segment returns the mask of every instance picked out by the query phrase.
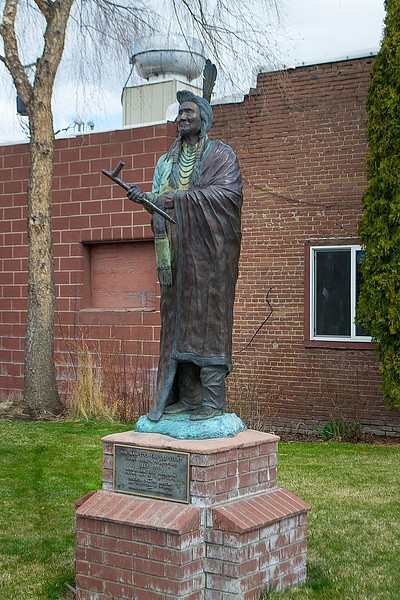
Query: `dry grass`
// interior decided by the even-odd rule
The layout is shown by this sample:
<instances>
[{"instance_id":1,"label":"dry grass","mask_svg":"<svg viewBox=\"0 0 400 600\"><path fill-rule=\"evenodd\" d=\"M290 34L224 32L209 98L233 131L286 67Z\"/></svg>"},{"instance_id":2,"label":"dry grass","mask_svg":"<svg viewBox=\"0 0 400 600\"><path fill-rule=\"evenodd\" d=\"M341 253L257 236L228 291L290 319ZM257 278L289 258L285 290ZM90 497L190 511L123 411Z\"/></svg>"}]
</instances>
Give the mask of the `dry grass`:
<instances>
[{"instance_id":1,"label":"dry grass","mask_svg":"<svg viewBox=\"0 0 400 600\"><path fill-rule=\"evenodd\" d=\"M153 391L153 372L141 362L140 357L135 357L133 363L125 353L112 349L106 352L95 346L90 347L88 341L82 336L76 344L74 354L76 358L75 378L69 385L67 396L67 408L69 416L74 419L114 420L115 421L130 422L147 412Z\"/></svg>"},{"instance_id":2,"label":"dry grass","mask_svg":"<svg viewBox=\"0 0 400 600\"><path fill-rule=\"evenodd\" d=\"M239 416L245 423L249 429L254 429L259 431L268 432L272 431L271 421L274 415L268 400L260 389L258 373L260 372L258 362L253 360L243 377L235 372L227 378L227 393L229 408Z\"/></svg>"}]
</instances>

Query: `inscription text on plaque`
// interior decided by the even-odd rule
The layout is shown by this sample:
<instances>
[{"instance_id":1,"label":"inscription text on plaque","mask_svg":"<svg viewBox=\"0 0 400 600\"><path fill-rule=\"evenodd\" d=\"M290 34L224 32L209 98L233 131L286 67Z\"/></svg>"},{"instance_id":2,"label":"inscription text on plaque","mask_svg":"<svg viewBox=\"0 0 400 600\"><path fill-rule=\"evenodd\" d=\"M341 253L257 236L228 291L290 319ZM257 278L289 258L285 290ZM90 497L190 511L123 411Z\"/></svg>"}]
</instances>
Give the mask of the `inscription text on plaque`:
<instances>
[{"instance_id":1,"label":"inscription text on plaque","mask_svg":"<svg viewBox=\"0 0 400 600\"><path fill-rule=\"evenodd\" d=\"M189 475L190 457L189 453L126 445L114 444L114 491L149 497L186 503L189 503Z\"/></svg>"}]
</instances>

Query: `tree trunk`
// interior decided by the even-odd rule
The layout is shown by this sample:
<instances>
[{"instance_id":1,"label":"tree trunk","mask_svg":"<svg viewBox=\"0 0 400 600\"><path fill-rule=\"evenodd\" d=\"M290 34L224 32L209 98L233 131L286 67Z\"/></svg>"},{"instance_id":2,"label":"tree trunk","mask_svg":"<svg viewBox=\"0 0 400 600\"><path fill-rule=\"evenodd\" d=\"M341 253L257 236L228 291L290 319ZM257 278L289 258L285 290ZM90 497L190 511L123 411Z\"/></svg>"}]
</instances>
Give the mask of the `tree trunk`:
<instances>
[{"instance_id":1,"label":"tree trunk","mask_svg":"<svg viewBox=\"0 0 400 600\"><path fill-rule=\"evenodd\" d=\"M53 166L54 140L51 106L51 98L41 97L40 91L36 90L30 122L31 135L30 146L31 155L30 174L30 186L28 192L28 218L27 229L28 233L29 255L28 309L25 354L25 369L24 402L29 415L35 419L47 419L59 414L64 410L59 396L56 383L54 359L54 318L55 298L53 252L51 225L51 201Z\"/></svg>"}]
</instances>

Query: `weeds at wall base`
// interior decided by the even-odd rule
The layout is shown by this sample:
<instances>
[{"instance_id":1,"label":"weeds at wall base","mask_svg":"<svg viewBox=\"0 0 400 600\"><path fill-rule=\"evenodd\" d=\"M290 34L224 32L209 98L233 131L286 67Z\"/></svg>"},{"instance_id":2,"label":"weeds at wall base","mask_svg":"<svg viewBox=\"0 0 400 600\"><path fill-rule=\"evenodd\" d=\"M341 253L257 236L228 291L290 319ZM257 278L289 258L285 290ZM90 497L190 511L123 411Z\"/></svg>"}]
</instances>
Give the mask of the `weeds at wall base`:
<instances>
[{"instance_id":1,"label":"weeds at wall base","mask_svg":"<svg viewBox=\"0 0 400 600\"><path fill-rule=\"evenodd\" d=\"M154 388L154 371L143 364L140 357L131 357L111 346L106 353L98 342L91 342L82 335L70 344L69 354L73 359L74 378L68 384L66 396L66 407L68 416L73 419L104 420L127 422L131 422L147 412Z\"/></svg>"},{"instance_id":2,"label":"weeds at wall base","mask_svg":"<svg viewBox=\"0 0 400 600\"><path fill-rule=\"evenodd\" d=\"M226 382L229 410L235 412L242 420L246 425L248 429L253 429L262 432L273 433L271 423L275 414L272 410L268 402L268 398L264 398L260 390L258 373L260 372L260 366L254 358L249 361L248 369L245 376L241 377L240 373L235 372L227 378Z\"/></svg>"},{"instance_id":3,"label":"weeds at wall base","mask_svg":"<svg viewBox=\"0 0 400 600\"><path fill-rule=\"evenodd\" d=\"M360 422L355 420L337 419L336 420L327 422L323 427L316 427L315 432L325 441L335 441L355 443L360 442L365 440L367 434L364 430Z\"/></svg>"}]
</instances>

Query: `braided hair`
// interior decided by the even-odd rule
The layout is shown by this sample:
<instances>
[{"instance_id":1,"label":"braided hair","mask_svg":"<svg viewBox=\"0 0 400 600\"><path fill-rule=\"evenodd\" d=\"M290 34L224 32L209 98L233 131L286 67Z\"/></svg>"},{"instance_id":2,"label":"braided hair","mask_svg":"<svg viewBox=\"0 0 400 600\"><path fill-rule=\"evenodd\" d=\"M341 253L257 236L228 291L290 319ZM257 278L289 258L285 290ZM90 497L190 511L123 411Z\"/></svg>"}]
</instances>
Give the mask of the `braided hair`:
<instances>
[{"instance_id":1,"label":"braided hair","mask_svg":"<svg viewBox=\"0 0 400 600\"><path fill-rule=\"evenodd\" d=\"M198 106L200 111L201 125L197 150L194 165L189 184L189 188L198 187L201 181L201 161L207 132L211 126L212 122L212 110L209 102L205 99L192 93L190 90L182 90L177 92L177 99L180 105L184 102L193 102ZM179 133L169 153L172 158L172 167L169 182L172 188L179 189L180 180L179 159L182 149L182 138Z\"/></svg>"}]
</instances>

